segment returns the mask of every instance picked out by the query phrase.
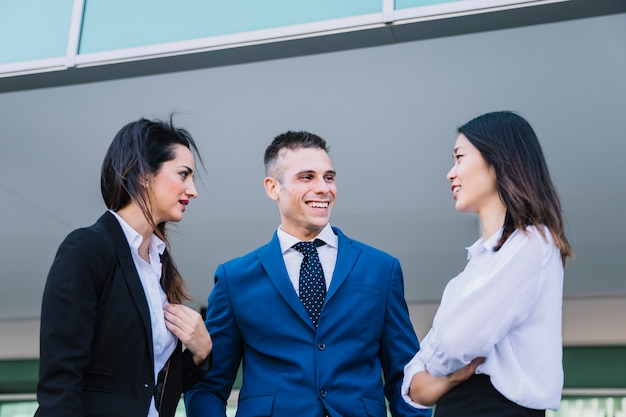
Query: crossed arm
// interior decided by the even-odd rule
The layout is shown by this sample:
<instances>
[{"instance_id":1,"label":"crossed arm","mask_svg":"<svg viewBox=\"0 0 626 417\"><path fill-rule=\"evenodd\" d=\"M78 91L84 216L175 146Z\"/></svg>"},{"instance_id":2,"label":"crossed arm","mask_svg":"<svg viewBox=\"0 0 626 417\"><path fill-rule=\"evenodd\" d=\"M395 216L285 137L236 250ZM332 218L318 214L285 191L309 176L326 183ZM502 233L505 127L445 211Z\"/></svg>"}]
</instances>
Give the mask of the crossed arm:
<instances>
[{"instance_id":1,"label":"crossed arm","mask_svg":"<svg viewBox=\"0 0 626 417\"><path fill-rule=\"evenodd\" d=\"M436 377L431 375L428 371L424 370L419 372L413 376L409 390L409 395L414 402L426 406L432 406L436 404L442 396L456 386L465 381L475 373L476 369L485 359L480 357L474 359L467 365L448 375Z\"/></svg>"}]
</instances>

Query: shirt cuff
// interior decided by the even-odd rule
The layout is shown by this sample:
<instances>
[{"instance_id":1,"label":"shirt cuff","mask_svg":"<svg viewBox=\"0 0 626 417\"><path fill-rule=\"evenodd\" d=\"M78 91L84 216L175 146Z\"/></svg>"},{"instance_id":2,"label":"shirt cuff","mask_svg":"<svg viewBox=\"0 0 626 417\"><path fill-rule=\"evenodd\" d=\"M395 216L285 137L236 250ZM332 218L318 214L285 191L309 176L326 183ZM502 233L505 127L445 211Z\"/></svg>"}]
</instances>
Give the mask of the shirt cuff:
<instances>
[{"instance_id":1,"label":"shirt cuff","mask_svg":"<svg viewBox=\"0 0 626 417\"><path fill-rule=\"evenodd\" d=\"M445 359L442 354L438 352L438 350L432 345L426 343L420 346L420 350L416 356L420 357L420 362L423 368L420 370L427 370L431 375L436 377L448 375L452 371L448 371L445 367L443 362Z\"/></svg>"},{"instance_id":2,"label":"shirt cuff","mask_svg":"<svg viewBox=\"0 0 626 417\"><path fill-rule=\"evenodd\" d=\"M425 371L425 367L417 355L404 367L404 375L402 384L401 389L401 394L406 403L410 405L415 408L422 409L428 409L432 407L426 406L415 402L410 398L409 393L410 386L414 375L421 371Z\"/></svg>"}]
</instances>

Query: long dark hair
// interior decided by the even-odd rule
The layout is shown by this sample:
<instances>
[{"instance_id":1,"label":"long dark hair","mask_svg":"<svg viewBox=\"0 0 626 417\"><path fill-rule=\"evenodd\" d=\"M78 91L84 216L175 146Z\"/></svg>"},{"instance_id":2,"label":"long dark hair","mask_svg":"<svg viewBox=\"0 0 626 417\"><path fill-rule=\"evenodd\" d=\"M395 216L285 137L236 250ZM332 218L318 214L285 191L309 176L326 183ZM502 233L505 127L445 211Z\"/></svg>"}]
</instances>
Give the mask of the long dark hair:
<instances>
[{"instance_id":1,"label":"long dark hair","mask_svg":"<svg viewBox=\"0 0 626 417\"><path fill-rule=\"evenodd\" d=\"M161 258L163 267L161 284L170 302L177 303L191 299L186 291L183 279L169 253L169 244L166 232L166 221L156 225L150 213L146 190L142 185L146 179L159 170L164 162L174 159L175 155L173 147L178 144L187 147L202 164L197 147L192 137L186 130L174 127L171 115L168 121L140 119L127 124L118 131L108 149L103 162L101 172L101 193L108 209L117 211L127 206L132 201L136 202L156 235L165 242L167 249Z\"/></svg>"},{"instance_id":2,"label":"long dark hair","mask_svg":"<svg viewBox=\"0 0 626 417\"><path fill-rule=\"evenodd\" d=\"M524 118L510 111L498 111L479 116L458 128L458 132L464 135L479 151L487 163L495 169L496 183L500 197L506 208L504 232L493 250L499 250L511 234L517 229L525 230L528 226L535 226L543 234L543 226L547 227L561 253L563 265L568 257L573 258L574 255L565 235L561 203L550 176L541 146L533 129Z\"/></svg>"}]
</instances>

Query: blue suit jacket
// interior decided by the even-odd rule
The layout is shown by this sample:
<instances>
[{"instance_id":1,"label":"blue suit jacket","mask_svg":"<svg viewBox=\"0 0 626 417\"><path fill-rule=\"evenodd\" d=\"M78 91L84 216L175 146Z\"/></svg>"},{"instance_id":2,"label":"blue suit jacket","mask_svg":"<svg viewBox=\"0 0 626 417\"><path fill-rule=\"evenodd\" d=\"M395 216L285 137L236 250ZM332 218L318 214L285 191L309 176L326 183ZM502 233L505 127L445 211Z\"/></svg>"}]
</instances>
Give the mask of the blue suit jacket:
<instances>
[{"instance_id":1,"label":"blue suit jacket","mask_svg":"<svg viewBox=\"0 0 626 417\"><path fill-rule=\"evenodd\" d=\"M277 235L267 244L248 254L219 266L215 275L215 285L209 297L206 323L213 339L213 365L211 371L184 396L188 417L225 416L225 407L241 361L243 374L237 416L322 417L325 407L332 417L365 416L386 417L385 395L394 417L430 415L430 410L417 410L405 403L400 394L404 366L420 348L411 324L404 296L402 271L398 260L383 252L346 237L339 229L333 228L338 237L337 262L316 331L292 285L285 267Z\"/></svg>"}]
</instances>

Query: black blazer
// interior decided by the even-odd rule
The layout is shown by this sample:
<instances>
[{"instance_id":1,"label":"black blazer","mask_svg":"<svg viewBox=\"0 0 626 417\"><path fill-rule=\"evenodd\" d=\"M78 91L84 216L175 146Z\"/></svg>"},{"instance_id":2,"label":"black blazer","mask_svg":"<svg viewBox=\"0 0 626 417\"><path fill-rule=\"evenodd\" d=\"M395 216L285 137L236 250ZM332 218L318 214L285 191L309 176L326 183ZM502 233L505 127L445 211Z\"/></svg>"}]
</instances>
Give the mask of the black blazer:
<instances>
[{"instance_id":1,"label":"black blazer","mask_svg":"<svg viewBox=\"0 0 626 417\"><path fill-rule=\"evenodd\" d=\"M151 325L148 304L123 231L115 216L107 211L94 225L71 232L60 246L48 275L42 302L40 339L40 365L37 395L39 406L35 416L90 416L133 417L146 416L155 387ZM208 371L209 359L199 367L194 364L188 351L183 351L180 341L171 358L168 377L163 396L161 416L173 416L182 392L190 387Z\"/></svg>"}]
</instances>

